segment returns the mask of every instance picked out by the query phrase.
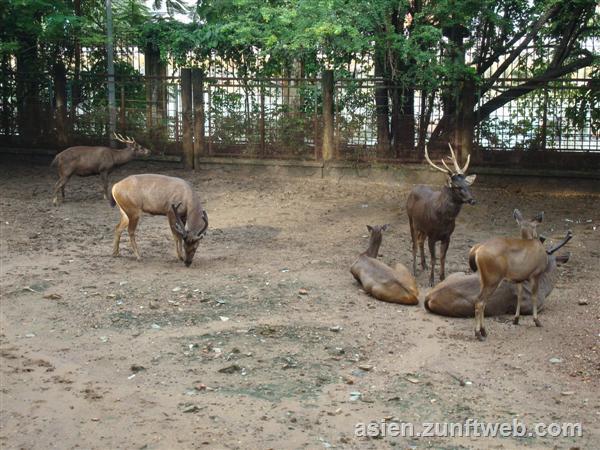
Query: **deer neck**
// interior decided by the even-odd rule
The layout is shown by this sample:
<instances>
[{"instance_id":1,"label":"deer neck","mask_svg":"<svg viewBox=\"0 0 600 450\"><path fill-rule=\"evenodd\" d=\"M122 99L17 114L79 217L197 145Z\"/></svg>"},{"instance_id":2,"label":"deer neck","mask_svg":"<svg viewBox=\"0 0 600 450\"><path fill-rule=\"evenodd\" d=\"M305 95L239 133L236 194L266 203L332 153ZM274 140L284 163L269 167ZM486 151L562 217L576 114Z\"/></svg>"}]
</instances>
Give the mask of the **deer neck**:
<instances>
[{"instance_id":1,"label":"deer neck","mask_svg":"<svg viewBox=\"0 0 600 450\"><path fill-rule=\"evenodd\" d=\"M454 220L459 213L462 207L462 201L456 198L453 194L451 189L446 186L444 186L441 191L438 200L438 204L436 209L439 213L442 219L450 220Z\"/></svg>"},{"instance_id":2,"label":"deer neck","mask_svg":"<svg viewBox=\"0 0 600 450\"><path fill-rule=\"evenodd\" d=\"M132 160L134 156L134 149L127 147L123 149L111 149L112 154L115 165L122 165Z\"/></svg>"},{"instance_id":3,"label":"deer neck","mask_svg":"<svg viewBox=\"0 0 600 450\"><path fill-rule=\"evenodd\" d=\"M381 236L378 236L370 235L369 245L367 249L367 250L362 254L372 258L377 258L378 253L382 240Z\"/></svg>"}]
</instances>

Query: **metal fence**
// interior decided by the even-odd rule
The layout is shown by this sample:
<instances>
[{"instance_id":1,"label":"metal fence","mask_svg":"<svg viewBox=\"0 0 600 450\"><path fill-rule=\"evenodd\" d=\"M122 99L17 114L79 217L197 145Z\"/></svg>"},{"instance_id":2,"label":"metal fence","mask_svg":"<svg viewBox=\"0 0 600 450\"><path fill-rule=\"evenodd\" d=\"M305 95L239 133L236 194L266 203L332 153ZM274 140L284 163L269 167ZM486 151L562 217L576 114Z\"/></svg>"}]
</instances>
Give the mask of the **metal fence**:
<instances>
[{"instance_id":1,"label":"metal fence","mask_svg":"<svg viewBox=\"0 0 600 450\"><path fill-rule=\"evenodd\" d=\"M226 71L208 72L204 79L203 99L205 137L208 155L219 155L270 158L321 159L323 93L321 80L297 77L260 79L236 77ZM589 108L582 114L583 93L595 88L591 78L574 78L551 82L545 87L518 98L496 111L475 127L475 144L480 150L521 151L533 150L600 154L599 131ZM406 125L401 146L382 145L377 130L380 111L376 102L377 89L385 89L389 98L407 93L396 86L388 86L373 78L338 79L334 85L335 125L334 138L335 154L338 159L356 161L389 160L406 161L419 159L418 147L429 137L442 115L441 100L436 96L428 106L420 88L411 89L411 104L400 121ZM143 54L133 47L118 53L121 72L116 78L118 130L166 154L181 154L183 135L182 87L179 70L173 69L170 76L144 75ZM36 94L31 109L38 119L35 133L24 133L18 117L17 89L28 91L28 86L18 87L14 70L4 70L0 81L2 109L0 144L14 146L58 146L56 131L56 95L51 73L34 80ZM106 100L106 76L92 70L95 58L91 53L85 55L77 87L72 79L66 79L68 139L64 144L106 142L108 131L108 110ZM517 77L498 80L490 91L479 100L479 104L522 81ZM79 101L74 102L76 87Z\"/></svg>"}]
</instances>

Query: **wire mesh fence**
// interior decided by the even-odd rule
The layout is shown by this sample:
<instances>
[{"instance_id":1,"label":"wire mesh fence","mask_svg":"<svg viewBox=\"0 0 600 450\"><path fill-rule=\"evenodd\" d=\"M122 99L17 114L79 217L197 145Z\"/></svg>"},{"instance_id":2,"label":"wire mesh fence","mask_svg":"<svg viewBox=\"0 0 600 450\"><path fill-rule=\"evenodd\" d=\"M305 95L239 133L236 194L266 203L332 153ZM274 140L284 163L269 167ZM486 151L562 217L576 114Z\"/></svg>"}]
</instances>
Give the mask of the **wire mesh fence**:
<instances>
[{"instance_id":1,"label":"wire mesh fence","mask_svg":"<svg viewBox=\"0 0 600 450\"><path fill-rule=\"evenodd\" d=\"M205 72L202 96L204 109L204 129L208 155L262 158L320 159L322 154L323 92L321 79L297 77L265 78L245 78L226 70ZM89 50L82 53L81 70L76 77L66 76L62 101L54 73L17 74L14 66L3 66L0 88L2 112L0 132L0 144L15 146L62 146L81 143L106 143L108 135L107 77L102 68L102 53ZM446 111L440 97L415 87L397 86L376 78L337 79L334 86L334 136L335 156L341 160L362 161L387 160L407 161L420 159L419 150L430 137ZM597 110L591 103L598 90L597 80L588 74L583 77L557 80L507 103L484 119L475 121L474 136L475 146L482 150L521 151L534 150L600 154ZM148 60L138 48L118 49L116 67L117 129L164 154L181 154L183 137L182 83L179 70L170 67L150 75ZM475 110L487 101L528 80L516 77L497 80L489 90L478 99ZM66 121L65 139L61 140L58 119L61 113L59 104L63 104Z\"/></svg>"}]
</instances>

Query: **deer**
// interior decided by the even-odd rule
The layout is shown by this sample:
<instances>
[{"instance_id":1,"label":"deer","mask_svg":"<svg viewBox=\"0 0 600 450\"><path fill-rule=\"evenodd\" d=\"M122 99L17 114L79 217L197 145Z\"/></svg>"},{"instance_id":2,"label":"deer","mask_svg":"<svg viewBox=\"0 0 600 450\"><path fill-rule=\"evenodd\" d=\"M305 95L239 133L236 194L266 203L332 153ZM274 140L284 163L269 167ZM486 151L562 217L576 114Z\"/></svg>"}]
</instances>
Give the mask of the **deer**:
<instances>
[{"instance_id":1,"label":"deer","mask_svg":"<svg viewBox=\"0 0 600 450\"><path fill-rule=\"evenodd\" d=\"M370 234L369 244L367 250L361 254L351 267L350 271L356 280L361 284L365 291L377 299L382 301L410 305L418 305L418 288L415 280L406 267L398 262L393 269L377 259L379 248L382 242L382 235L389 227L389 223L381 226L366 226Z\"/></svg>"},{"instance_id":2,"label":"deer","mask_svg":"<svg viewBox=\"0 0 600 450\"><path fill-rule=\"evenodd\" d=\"M424 306L427 311L444 316L453 317L474 317L474 307L480 288L479 275L475 273L469 274L458 272L450 275L443 281L437 284L425 297ZM555 255L555 252L564 246L573 236L569 229L564 240L554 247L546 251L548 258L546 266L540 275L538 281L539 302L537 306L540 312L543 308L545 300L553 290L556 284L558 272L557 267L568 262L570 254ZM515 314L517 303L517 289L514 283L503 281L487 300L484 311L485 316L495 316L507 314ZM524 281L523 286L520 314L528 315L532 314L532 290L529 281Z\"/></svg>"},{"instance_id":3,"label":"deer","mask_svg":"<svg viewBox=\"0 0 600 450\"><path fill-rule=\"evenodd\" d=\"M114 149L103 146L76 146L68 148L56 155L50 166L57 166L59 178L54 187L53 205L58 206L58 192L61 192L62 202L65 198L65 185L73 174L82 177L100 175L103 189L104 200L108 198L108 177L114 168L125 164L136 157L149 155L151 151L137 143L134 139L114 133L115 139L127 145L125 149Z\"/></svg>"},{"instance_id":4,"label":"deer","mask_svg":"<svg viewBox=\"0 0 600 450\"><path fill-rule=\"evenodd\" d=\"M127 227L131 246L137 260L142 260L135 238L135 231L143 212L152 215L167 216L173 238L175 242L176 256L179 260L183 261L186 267L190 266L200 241L204 236L208 226L208 216L202 206L198 196L188 182L180 178L156 174L141 174L129 176L113 185L110 202L111 206L118 205L121 214L121 218L115 229L113 247L113 257L119 256L119 245L122 232Z\"/></svg>"},{"instance_id":5,"label":"deer","mask_svg":"<svg viewBox=\"0 0 600 450\"><path fill-rule=\"evenodd\" d=\"M430 166L446 175L446 185L439 191L435 191L428 187L420 185L413 188L409 194L406 206L409 222L412 244L413 274L417 275L416 255L418 244L420 251L422 270L427 270L427 266L424 253L424 242L427 237L431 260L430 286L434 286L435 248L436 242L441 241L440 252L440 280L445 280L445 262L451 236L454 230L456 218L460 212L463 204L467 203L473 206L476 202L469 188L476 179L476 175L466 175L470 160L470 155L467 156L465 165L461 168L458 163L451 144L449 144L454 170L450 169L443 158L441 161L444 167L434 164L429 157L427 147L425 145L425 157Z\"/></svg>"},{"instance_id":6,"label":"deer","mask_svg":"<svg viewBox=\"0 0 600 450\"><path fill-rule=\"evenodd\" d=\"M519 210L515 208L513 215L521 230L521 238L496 237L472 247L469 253L469 264L472 270L479 273L480 290L474 302L475 334L478 340L483 341L488 336L484 324L484 313L487 302L499 285L504 279L516 283L517 289L517 302L513 322L516 326L519 322L523 292L523 282L528 280L531 290L532 313L534 322L537 327L542 327L538 317L538 302L542 302L539 289L540 278L548 265L548 255L537 233L537 227L543 220L543 211L531 220L525 220Z\"/></svg>"}]
</instances>

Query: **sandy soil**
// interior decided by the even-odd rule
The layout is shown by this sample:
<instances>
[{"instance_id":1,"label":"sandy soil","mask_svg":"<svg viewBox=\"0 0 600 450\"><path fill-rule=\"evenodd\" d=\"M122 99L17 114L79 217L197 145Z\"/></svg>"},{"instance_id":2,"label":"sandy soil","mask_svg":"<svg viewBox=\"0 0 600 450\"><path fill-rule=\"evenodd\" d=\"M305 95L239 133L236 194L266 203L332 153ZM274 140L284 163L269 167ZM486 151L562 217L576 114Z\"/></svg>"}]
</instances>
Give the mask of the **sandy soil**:
<instances>
[{"instance_id":1,"label":"sandy soil","mask_svg":"<svg viewBox=\"0 0 600 450\"><path fill-rule=\"evenodd\" d=\"M561 180L523 184L519 178L493 183L480 175L473 190L480 203L461 212L449 251L447 273L466 270L469 246L493 235L514 235L517 230L510 212L518 206L527 216L544 209L546 216L541 231L556 243L570 227L576 237L567 245L572 260L560 269L560 280L540 318L545 327L536 329L528 316L515 327L507 316L488 320L489 339L482 344L474 339L471 321L433 316L421 308L380 303L362 293L348 269L367 243L366 224L391 223L381 249L384 261L410 264L410 240L404 204L411 185L369 183L365 181L246 175L219 170L192 173L156 165L135 163L111 176L113 182L132 172L151 171L185 177L199 190L210 217L210 229L189 269L176 259L165 217L144 217L137 231L143 262L133 258L125 232L121 258L110 257L113 231L119 216L101 197L98 178L73 179L67 187L67 203L52 208L50 189L57 176L47 167L9 164L0 167L1 247L1 382L0 447L5 448L143 448L264 448L596 448L600 439L599 275L600 238L600 195ZM524 423L582 422L583 437L457 438L355 436L355 423L386 420L413 423L418 432L423 422L462 422L471 417L483 422L509 422L516 417ZM420 273L421 302L427 290L427 273Z\"/></svg>"}]
</instances>

